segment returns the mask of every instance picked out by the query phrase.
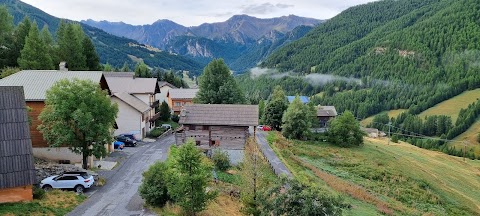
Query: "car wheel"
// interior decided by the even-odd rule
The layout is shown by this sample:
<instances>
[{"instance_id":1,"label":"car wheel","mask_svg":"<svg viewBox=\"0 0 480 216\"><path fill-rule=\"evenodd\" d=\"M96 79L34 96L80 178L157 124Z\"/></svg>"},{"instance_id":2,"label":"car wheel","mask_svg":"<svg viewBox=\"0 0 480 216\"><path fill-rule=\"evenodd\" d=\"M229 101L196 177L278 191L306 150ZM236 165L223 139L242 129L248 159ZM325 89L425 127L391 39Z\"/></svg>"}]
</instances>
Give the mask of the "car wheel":
<instances>
[{"instance_id":1,"label":"car wheel","mask_svg":"<svg viewBox=\"0 0 480 216\"><path fill-rule=\"evenodd\" d=\"M43 190L48 191L52 190L52 186L50 185L44 185L42 188Z\"/></svg>"},{"instance_id":2,"label":"car wheel","mask_svg":"<svg viewBox=\"0 0 480 216\"><path fill-rule=\"evenodd\" d=\"M81 185L77 185L77 187L76 185L74 189L76 193L83 193L84 189L85 188Z\"/></svg>"}]
</instances>

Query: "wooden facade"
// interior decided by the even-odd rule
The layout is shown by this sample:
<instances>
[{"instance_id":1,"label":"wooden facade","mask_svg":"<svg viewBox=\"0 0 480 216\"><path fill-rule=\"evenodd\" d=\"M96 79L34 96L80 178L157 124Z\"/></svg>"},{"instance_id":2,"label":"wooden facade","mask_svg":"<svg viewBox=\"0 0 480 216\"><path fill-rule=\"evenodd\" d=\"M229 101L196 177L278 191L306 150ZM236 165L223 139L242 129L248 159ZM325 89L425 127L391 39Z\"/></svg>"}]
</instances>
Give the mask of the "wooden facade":
<instances>
[{"instance_id":1,"label":"wooden facade","mask_svg":"<svg viewBox=\"0 0 480 216\"><path fill-rule=\"evenodd\" d=\"M220 148L226 150L240 150L244 149L244 145L246 140L249 136L248 126L219 126L197 125L185 124L187 125L183 125L183 129L176 134L176 144L184 143L186 140L191 139L195 140L196 145L202 149L209 150L207 149Z\"/></svg>"},{"instance_id":2,"label":"wooden facade","mask_svg":"<svg viewBox=\"0 0 480 216\"><path fill-rule=\"evenodd\" d=\"M179 115L183 106L193 104L193 98L191 99L173 99L169 97L168 98L168 103L171 109L174 114Z\"/></svg>"},{"instance_id":3,"label":"wooden facade","mask_svg":"<svg viewBox=\"0 0 480 216\"><path fill-rule=\"evenodd\" d=\"M27 106L31 108L31 110L28 114L31 120L30 130L32 143L32 147L36 148L37 147L47 147L49 146L47 142L43 139L43 135L37 128L41 123L41 122L38 118L45 106L45 105L44 101L28 101L26 102Z\"/></svg>"}]
</instances>

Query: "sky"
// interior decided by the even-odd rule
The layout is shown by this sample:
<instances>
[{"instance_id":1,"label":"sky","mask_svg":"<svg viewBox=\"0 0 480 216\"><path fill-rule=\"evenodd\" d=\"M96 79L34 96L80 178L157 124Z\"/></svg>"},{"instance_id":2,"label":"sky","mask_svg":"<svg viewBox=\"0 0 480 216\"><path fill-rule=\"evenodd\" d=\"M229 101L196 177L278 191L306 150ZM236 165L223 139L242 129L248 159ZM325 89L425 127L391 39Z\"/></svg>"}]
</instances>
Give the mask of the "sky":
<instances>
[{"instance_id":1,"label":"sky","mask_svg":"<svg viewBox=\"0 0 480 216\"><path fill-rule=\"evenodd\" d=\"M161 19L168 19L185 26L196 26L203 23L222 22L234 15L245 14L261 18L267 18L283 16L293 14L298 16L322 19L328 19L336 15L349 7L374 1L376 0L267 0L265 1L259 0L173 0L68 0L21 0L24 2L34 6L54 16L78 21L82 20L91 19L98 21L103 20L114 22L123 22L136 25L149 24Z\"/></svg>"}]
</instances>

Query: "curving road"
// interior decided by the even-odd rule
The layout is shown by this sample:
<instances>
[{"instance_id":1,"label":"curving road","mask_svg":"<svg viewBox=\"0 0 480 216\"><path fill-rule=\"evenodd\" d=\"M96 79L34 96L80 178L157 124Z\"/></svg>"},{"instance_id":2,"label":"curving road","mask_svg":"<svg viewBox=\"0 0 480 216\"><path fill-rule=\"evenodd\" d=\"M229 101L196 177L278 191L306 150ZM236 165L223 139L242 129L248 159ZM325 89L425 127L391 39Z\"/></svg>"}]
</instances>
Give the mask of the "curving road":
<instances>
[{"instance_id":1,"label":"curving road","mask_svg":"<svg viewBox=\"0 0 480 216\"><path fill-rule=\"evenodd\" d=\"M106 185L97 189L86 193L93 193L87 200L67 215L78 216L82 215L89 216L99 215L106 216L129 216L154 215L144 209L144 202L138 194L138 189L142 180L142 173L152 164L157 161L162 161L166 160L169 147L174 143L174 136L170 135L160 139L155 142L151 143L142 144L134 148L125 148L124 151L112 156L120 163L113 171L100 172L100 175L107 179Z\"/></svg>"}]
</instances>

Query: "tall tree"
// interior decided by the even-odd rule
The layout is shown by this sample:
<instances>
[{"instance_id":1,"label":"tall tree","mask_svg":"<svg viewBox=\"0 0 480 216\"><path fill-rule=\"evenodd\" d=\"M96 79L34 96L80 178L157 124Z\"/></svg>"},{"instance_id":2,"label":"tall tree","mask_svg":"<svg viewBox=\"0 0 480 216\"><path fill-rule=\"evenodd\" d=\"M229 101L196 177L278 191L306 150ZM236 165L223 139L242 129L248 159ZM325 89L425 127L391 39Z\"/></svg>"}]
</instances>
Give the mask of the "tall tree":
<instances>
[{"instance_id":1,"label":"tall tree","mask_svg":"<svg viewBox=\"0 0 480 216\"><path fill-rule=\"evenodd\" d=\"M74 152L78 154L82 154L83 160L83 168L87 169L87 157L93 155L99 158L106 156L106 151L104 145L110 143L113 139L111 132L115 123L115 119L118 111L117 105L111 102L106 91L102 91L97 83L87 80L78 80L76 79L72 81L66 80L59 81L53 85L51 89L47 91L46 96L45 107L39 117L42 123L38 128L43 135L43 138L53 147L57 147L66 145Z\"/></svg>"},{"instance_id":2,"label":"tall tree","mask_svg":"<svg viewBox=\"0 0 480 216\"><path fill-rule=\"evenodd\" d=\"M58 53L60 61L66 61L69 67L69 70L87 70L86 60L86 56L84 55L83 44L83 40L85 36L81 27L79 24L68 23L68 24L61 22L57 33Z\"/></svg>"},{"instance_id":3,"label":"tall tree","mask_svg":"<svg viewBox=\"0 0 480 216\"><path fill-rule=\"evenodd\" d=\"M86 65L89 71L96 71L100 69L100 61L93 43L92 42L87 36L84 36L83 41L83 49L86 60Z\"/></svg>"},{"instance_id":4,"label":"tall tree","mask_svg":"<svg viewBox=\"0 0 480 216\"><path fill-rule=\"evenodd\" d=\"M288 107L288 102L285 94L283 90L280 86L276 86L270 98L270 99L265 108L264 117L264 122L265 124L270 126L276 130L280 130L281 128L282 121L283 115L286 110Z\"/></svg>"},{"instance_id":5,"label":"tall tree","mask_svg":"<svg viewBox=\"0 0 480 216\"><path fill-rule=\"evenodd\" d=\"M360 128L359 122L355 118L353 114L349 111L345 111L344 113L331 121L328 131L328 140L332 143L344 147L355 146L359 146L363 144L363 140L364 132Z\"/></svg>"},{"instance_id":6,"label":"tall tree","mask_svg":"<svg viewBox=\"0 0 480 216\"><path fill-rule=\"evenodd\" d=\"M49 50L43 39L40 36L37 26L36 22L34 22L25 41L25 46L21 51L21 55L19 59L18 58L18 63L21 69L45 70L54 69L52 62L52 59L49 53Z\"/></svg>"},{"instance_id":7,"label":"tall tree","mask_svg":"<svg viewBox=\"0 0 480 216\"><path fill-rule=\"evenodd\" d=\"M310 105L303 104L297 95L292 102L288 107L283 117L282 122L283 122L282 129L282 133L286 138L293 139L299 139L307 137L310 133L310 129L312 125L312 120L315 115L315 111L311 109Z\"/></svg>"},{"instance_id":8,"label":"tall tree","mask_svg":"<svg viewBox=\"0 0 480 216\"><path fill-rule=\"evenodd\" d=\"M172 159L169 163L170 172L169 174L170 178L167 188L168 188L168 192L173 198L182 208L187 215L194 215L207 207L208 202L212 200L216 197L216 193L211 191L207 192L206 189L208 183L212 178L212 169L211 165L207 164L203 155L200 151L194 144L193 140L188 140L188 141L171 154Z\"/></svg>"},{"instance_id":9,"label":"tall tree","mask_svg":"<svg viewBox=\"0 0 480 216\"><path fill-rule=\"evenodd\" d=\"M140 62L136 64L135 69L135 76L139 77L143 77L148 78L152 77L151 74L150 69L144 62Z\"/></svg>"},{"instance_id":10,"label":"tall tree","mask_svg":"<svg viewBox=\"0 0 480 216\"><path fill-rule=\"evenodd\" d=\"M165 101L163 101L160 106L160 119L163 121L169 121L171 117L171 112L170 107L169 107L167 102Z\"/></svg>"},{"instance_id":11,"label":"tall tree","mask_svg":"<svg viewBox=\"0 0 480 216\"><path fill-rule=\"evenodd\" d=\"M130 72L131 71L127 62L126 61L121 69L122 72Z\"/></svg>"},{"instance_id":12,"label":"tall tree","mask_svg":"<svg viewBox=\"0 0 480 216\"><path fill-rule=\"evenodd\" d=\"M101 70L107 72L111 72L115 71L115 68L107 62L104 66L103 64L103 69Z\"/></svg>"},{"instance_id":13,"label":"tall tree","mask_svg":"<svg viewBox=\"0 0 480 216\"><path fill-rule=\"evenodd\" d=\"M215 59L210 62L204 69L203 74L199 78L199 90L195 99L197 103L210 104L243 104L246 100L244 95L238 86L230 70L226 65L222 59Z\"/></svg>"},{"instance_id":14,"label":"tall tree","mask_svg":"<svg viewBox=\"0 0 480 216\"><path fill-rule=\"evenodd\" d=\"M5 5L1 6L0 7L0 30L1 28L0 35L0 69L5 67L8 66L15 66L16 64L16 60L12 62L11 59L12 52L14 48L12 45L13 43L13 34L14 28L13 17L9 14L8 10Z\"/></svg>"}]
</instances>

